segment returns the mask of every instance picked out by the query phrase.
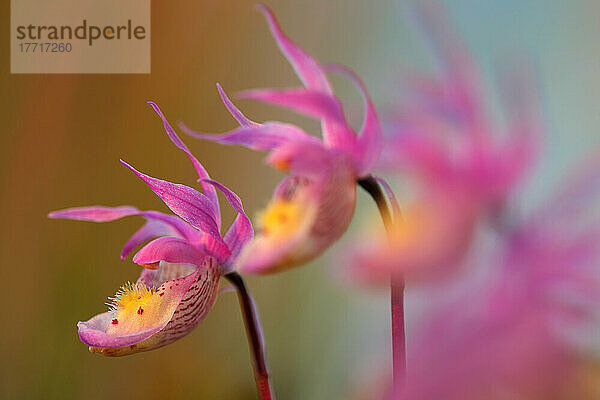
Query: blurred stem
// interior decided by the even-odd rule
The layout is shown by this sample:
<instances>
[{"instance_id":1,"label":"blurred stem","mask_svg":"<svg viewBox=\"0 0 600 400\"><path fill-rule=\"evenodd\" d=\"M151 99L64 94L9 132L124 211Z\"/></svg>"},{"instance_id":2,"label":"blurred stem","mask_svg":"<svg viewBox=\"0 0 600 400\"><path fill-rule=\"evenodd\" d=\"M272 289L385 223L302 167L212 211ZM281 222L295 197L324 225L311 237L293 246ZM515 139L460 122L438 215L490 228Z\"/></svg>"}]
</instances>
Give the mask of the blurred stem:
<instances>
[{"instance_id":1,"label":"blurred stem","mask_svg":"<svg viewBox=\"0 0 600 400\"><path fill-rule=\"evenodd\" d=\"M400 276L391 276L391 318L392 340L393 374L393 399L397 398L404 381L406 374L406 348L404 318L404 279ZM379 210L385 228L389 238L391 239L392 231L392 221L391 214L384 195L378 183L372 176L358 180L358 184L373 198Z\"/></svg>"},{"instance_id":2,"label":"blurred stem","mask_svg":"<svg viewBox=\"0 0 600 400\"><path fill-rule=\"evenodd\" d=\"M248 340L253 361L253 366L257 388L261 400L272 400L272 391L266 359L262 329L257 309L252 297L249 293L244 280L237 272L230 272L224 276L232 283L236 290L244 321Z\"/></svg>"}]
</instances>

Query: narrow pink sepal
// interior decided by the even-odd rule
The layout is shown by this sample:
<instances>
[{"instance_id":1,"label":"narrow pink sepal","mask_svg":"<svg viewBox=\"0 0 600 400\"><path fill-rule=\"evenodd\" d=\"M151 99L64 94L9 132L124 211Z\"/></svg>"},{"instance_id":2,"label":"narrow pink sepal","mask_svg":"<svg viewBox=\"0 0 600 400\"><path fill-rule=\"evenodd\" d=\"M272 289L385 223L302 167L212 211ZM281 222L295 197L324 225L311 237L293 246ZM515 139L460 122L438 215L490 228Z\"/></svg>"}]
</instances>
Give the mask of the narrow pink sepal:
<instances>
[{"instance_id":1,"label":"narrow pink sepal","mask_svg":"<svg viewBox=\"0 0 600 400\"><path fill-rule=\"evenodd\" d=\"M253 238L254 232L251 222L244 210L241 200L238 195L225 186L218 182L213 180L206 180L206 182L213 185L224 194L227 200L232 207L238 214L234 222L228 231L225 236L225 242L228 246L231 253L232 258L236 257L247 242Z\"/></svg>"},{"instance_id":2,"label":"narrow pink sepal","mask_svg":"<svg viewBox=\"0 0 600 400\"><path fill-rule=\"evenodd\" d=\"M480 99L482 95L481 79L477 69L473 64L468 50L460 39L459 35L448 19L446 11L439 2L426 0L419 2L412 2L409 11L421 32L428 41L433 53L440 65L444 75L441 88L446 106L450 105L462 117L465 122L474 128L485 119L484 111ZM480 134L485 132L478 130L470 130L470 133ZM433 101L440 96L429 96Z\"/></svg>"},{"instance_id":3,"label":"narrow pink sepal","mask_svg":"<svg viewBox=\"0 0 600 400\"><path fill-rule=\"evenodd\" d=\"M306 115L320 119L325 119L332 123L343 125L347 125L342 107L338 99L334 96L318 91L301 88L292 88L290 89L255 89L243 91L236 94L240 98L253 99L281 107L285 107Z\"/></svg>"},{"instance_id":4,"label":"narrow pink sepal","mask_svg":"<svg viewBox=\"0 0 600 400\"><path fill-rule=\"evenodd\" d=\"M84 221L97 222L107 222L116 220L131 215L136 215L140 212L137 208L129 206L108 207L104 206L89 206L85 207L77 207L56 211L50 212L47 217L56 219L60 218Z\"/></svg>"},{"instance_id":5,"label":"narrow pink sepal","mask_svg":"<svg viewBox=\"0 0 600 400\"><path fill-rule=\"evenodd\" d=\"M96 222L109 222L129 216L142 216L149 220L154 220L162 222L170 226L181 236L186 238L191 241L197 239L197 231L184 221L175 216L166 214L156 211L141 211L133 207L127 206L110 207L104 206L86 206L84 207L76 207L49 213L48 217L59 219L59 218L83 221Z\"/></svg>"},{"instance_id":6,"label":"narrow pink sepal","mask_svg":"<svg viewBox=\"0 0 600 400\"><path fill-rule=\"evenodd\" d=\"M307 88L323 92L329 94L333 93L331 86L325 74L316 60L315 60L302 49L290 40L282 31L272 11L265 4L257 4L257 8L266 18L272 33L281 51L288 60L296 72L299 77Z\"/></svg>"},{"instance_id":7,"label":"narrow pink sepal","mask_svg":"<svg viewBox=\"0 0 600 400\"><path fill-rule=\"evenodd\" d=\"M211 178L203 166L179 137L173 129L160 109L154 102L148 102L162 120L164 128L172 142L180 149L183 150L191 161L197 173L199 180ZM220 209L218 198L215 190L212 186L201 183L203 191L206 195L213 203L216 210L215 217L218 226L220 226Z\"/></svg>"},{"instance_id":8,"label":"narrow pink sepal","mask_svg":"<svg viewBox=\"0 0 600 400\"><path fill-rule=\"evenodd\" d=\"M187 186L180 184L176 184L148 176L136 170L124 161L120 161L148 185L165 203L172 211L193 226L210 235L218 242L225 246L224 242L220 235L218 226L215 217L216 211L212 202L203 194Z\"/></svg>"},{"instance_id":9,"label":"narrow pink sepal","mask_svg":"<svg viewBox=\"0 0 600 400\"><path fill-rule=\"evenodd\" d=\"M259 4L258 9L265 15L271 31L279 47L294 69L301 80L308 89L315 92L320 92L331 97L334 102L339 102L334 96L332 87L323 69L319 63L298 46L288 39L281 30L274 15L270 9L264 5ZM342 148L353 153L356 147L348 144L356 138L354 132L344 123L339 121L346 121L340 106L340 116L334 119L326 118L322 118L322 130L325 143L329 146ZM311 105L305 102L303 108L312 108L314 113L316 104ZM323 108L318 113L323 114Z\"/></svg>"},{"instance_id":10,"label":"narrow pink sepal","mask_svg":"<svg viewBox=\"0 0 600 400\"><path fill-rule=\"evenodd\" d=\"M259 124L249 119L235 106L219 83L217 83L217 89L221 98L227 109L240 125L241 126L255 126L259 125Z\"/></svg>"},{"instance_id":11,"label":"narrow pink sepal","mask_svg":"<svg viewBox=\"0 0 600 400\"><path fill-rule=\"evenodd\" d=\"M266 122L262 124L249 126L242 126L222 134L208 134L194 131L182 123L181 128L185 133L196 138L231 145L240 145L254 149L266 151L274 149L286 143L299 140L312 140L317 141L317 139L311 136L298 127L290 124L275 122Z\"/></svg>"},{"instance_id":12,"label":"narrow pink sepal","mask_svg":"<svg viewBox=\"0 0 600 400\"><path fill-rule=\"evenodd\" d=\"M359 177L363 177L369 174L379 159L383 146L383 141L382 130L378 115L375 107L362 80L351 70L343 65L335 64L328 64L325 68L329 71L340 73L346 77L357 86L363 100L365 109L363 123L359 133L358 142L359 158L358 173Z\"/></svg>"}]
</instances>

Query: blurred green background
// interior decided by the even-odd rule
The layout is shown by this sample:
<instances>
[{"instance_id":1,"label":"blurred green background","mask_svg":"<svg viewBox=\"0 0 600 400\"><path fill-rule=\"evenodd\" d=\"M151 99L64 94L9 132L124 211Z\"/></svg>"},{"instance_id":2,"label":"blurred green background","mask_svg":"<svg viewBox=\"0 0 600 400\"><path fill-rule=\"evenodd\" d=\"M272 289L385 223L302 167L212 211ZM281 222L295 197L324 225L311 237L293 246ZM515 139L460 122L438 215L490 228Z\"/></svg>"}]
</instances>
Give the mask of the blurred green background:
<instances>
[{"instance_id":1,"label":"blurred green background","mask_svg":"<svg viewBox=\"0 0 600 400\"><path fill-rule=\"evenodd\" d=\"M190 336L159 350L113 360L89 353L77 337L75 324L105 309L104 303L123 282L136 279L141 269L130 261L119 261L120 246L142 222L134 218L108 224L46 220L46 212L71 206L132 204L144 209L166 210L162 202L118 162L120 157L153 176L192 185L195 174L184 154L169 142L158 119L145 102L155 100L173 123L180 119L199 130L219 133L237 126L218 98L214 83L220 82L229 93L253 87L298 85L298 81L271 38L261 15L253 10L254 1L186 1L152 2L152 73L148 75L10 75L9 70L9 1L4 1L0 9L5 34L0 41L2 59L0 65L2 139L0 179L2 222L0 233L3 319L0 340L0 397L15 399L132 399L255 399L255 391L244 331L235 295L223 294L206 320ZM359 385L387 366L388 334L388 300L384 294L364 292L338 282L334 249L311 265L279 275L247 279L261 310L275 390L279 399L349 399ZM493 63L506 61L505 51L517 50L534 58L540 74L549 136L543 161L523 198L531 201L558 179L568 165L596 141L600 124L600 57L598 47L600 6L593 0L562 2L557 0L489 1L447 1L450 13L489 76ZM406 65L423 66L429 63L419 39L404 22L402 5L395 1L313 0L305 1L269 1L285 31L320 61L347 63L363 77L379 105L396 94L398 71ZM264 165L261 154L235 147L224 147L188 138L186 142L213 176L240 194L251 216L264 206L280 176ZM245 101L236 102L253 120L286 119L318 132L318 124L291 113ZM333 80L341 95L360 122L360 104L357 94L343 80ZM345 240L356 234L373 207L362 193L359 197L359 214ZM226 208L225 219L230 222L234 214ZM408 293L408 310L415 308Z\"/></svg>"}]
</instances>

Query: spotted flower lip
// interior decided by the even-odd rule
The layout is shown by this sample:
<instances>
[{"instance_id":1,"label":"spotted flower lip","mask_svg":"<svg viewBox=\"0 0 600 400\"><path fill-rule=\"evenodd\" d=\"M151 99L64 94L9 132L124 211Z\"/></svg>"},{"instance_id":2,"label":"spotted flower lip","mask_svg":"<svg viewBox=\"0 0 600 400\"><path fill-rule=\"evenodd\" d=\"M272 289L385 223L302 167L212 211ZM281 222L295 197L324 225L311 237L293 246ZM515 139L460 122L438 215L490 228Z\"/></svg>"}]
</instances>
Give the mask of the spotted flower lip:
<instances>
[{"instance_id":1,"label":"spotted flower lip","mask_svg":"<svg viewBox=\"0 0 600 400\"><path fill-rule=\"evenodd\" d=\"M280 183L261 219L260 234L249 244L240 257L240 270L249 273L270 273L304 263L318 256L342 235L351 221L356 201L356 180L369 175L381 152L382 140L380 123L374 106L362 81L351 71L341 65L321 65L283 33L271 10L262 4L257 8L263 13L280 50L290 63L304 86L299 88L247 90L239 94L240 98L252 99L290 109L321 121L322 140L310 135L300 128L290 124L273 121L259 123L249 120L228 98L221 86L217 85L223 103L241 126L224 134L216 135L197 132L182 124L181 128L191 136L224 144L242 145L256 150L269 151L267 163L291 174ZM336 96L327 76L327 72L341 73L357 86L364 100L365 110L363 125L358 133L347 123L342 104Z\"/></svg>"},{"instance_id":2,"label":"spotted flower lip","mask_svg":"<svg viewBox=\"0 0 600 400\"><path fill-rule=\"evenodd\" d=\"M238 196L222 184L211 179L204 168L175 133L158 107L154 103L150 103L162 120L165 129L172 142L186 153L195 168L203 193L188 186L177 184L151 177L138 171L123 161L121 162L150 187L176 215L165 214L157 211L142 211L130 206L111 207L99 206L71 208L50 213L48 217L97 222L107 222L130 216L141 216L147 221L126 243L121 253L121 259L125 259L135 248L147 242L133 257L134 262L145 267L136 283L123 286L112 300L110 310L78 324L79 335L82 341L90 346L90 350L109 356L120 356L153 349L166 345L189 333L207 314L216 300L221 276L233 270L234 264L244 246L253 236L253 229ZM220 232L221 218L216 190L221 192L238 215L224 237Z\"/></svg>"},{"instance_id":3,"label":"spotted flower lip","mask_svg":"<svg viewBox=\"0 0 600 400\"><path fill-rule=\"evenodd\" d=\"M534 69L526 62L500 67L497 80L500 103L504 110L503 123L495 123L488 112L490 95L484 90L481 76L470 54L447 17L445 10L437 1L412 2L409 10L418 29L429 46L439 70L438 75L410 74L406 84L407 97L393 103L401 105L386 112L386 146L381 158L381 166L390 171L414 171L429 186L434 185L467 191L487 204L502 203L533 165L539 151L543 127Z\"/></svg>"}]
</instances>

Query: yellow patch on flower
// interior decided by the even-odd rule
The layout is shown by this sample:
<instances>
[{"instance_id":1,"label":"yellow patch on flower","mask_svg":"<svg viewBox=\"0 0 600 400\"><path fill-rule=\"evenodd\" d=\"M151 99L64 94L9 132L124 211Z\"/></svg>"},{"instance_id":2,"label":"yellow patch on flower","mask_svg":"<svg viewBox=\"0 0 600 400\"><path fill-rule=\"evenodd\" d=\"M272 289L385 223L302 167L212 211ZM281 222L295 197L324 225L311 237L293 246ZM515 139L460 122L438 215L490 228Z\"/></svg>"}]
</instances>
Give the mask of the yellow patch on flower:
<instances>
[{"instance_id":1,"label":"yellow patch on flower","mask_svg":"<svg viewBox=\"0 0 600 400\"><path fill-rule=\"evenodd\" d=\"M117 334L124 334L136 332L153 327L157 324L157 320L161 320L161 296L159 296L154 288L148 288L144 283L136 284L128 283L120 288L112 300L112 304L109 304L114 314L114 317L106 333Z\"/></svg>"},{"instance_id":2,"label":"yellow patch on flower","mask_svg":"<svg viewBox=\"0 0 600 400\"><path fill-rule=\"evenodd\" d=\"M433 211L424 206L414 204L403 209L401 219L393 224L392 239L392 244L396 246L410 246L423 240L426 240L428 235L431 234L432 222L432 212Z\"/></svg>"},{"instance_id":3,"label":"yellow patch on flower","mask_svg":"<svg viewBox=\"0 0 600 400\"><path fill-rule=\"evenodd\" d=\"M279 238L284 239L296 233L301 222L301 218L303 213L301 207L295 202L284 200L277 200L272 202L268 208L259 214L258 219L263 235L274 238Z\"/></svg>"},{"instance_id":4,"label":"yellow patch on flower","mask_svg":"<svg viewBox=\"0 0 600 400\"><path fill-rule=\"evenodd\" d=\"M290 163L289 160L283 159L275 161L272 164L273 166L281 171L285 172L289 171L290 167Z\"/></svg>"}]
</instances>

